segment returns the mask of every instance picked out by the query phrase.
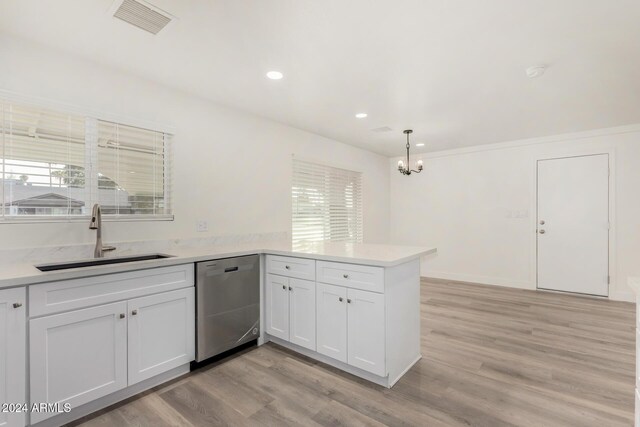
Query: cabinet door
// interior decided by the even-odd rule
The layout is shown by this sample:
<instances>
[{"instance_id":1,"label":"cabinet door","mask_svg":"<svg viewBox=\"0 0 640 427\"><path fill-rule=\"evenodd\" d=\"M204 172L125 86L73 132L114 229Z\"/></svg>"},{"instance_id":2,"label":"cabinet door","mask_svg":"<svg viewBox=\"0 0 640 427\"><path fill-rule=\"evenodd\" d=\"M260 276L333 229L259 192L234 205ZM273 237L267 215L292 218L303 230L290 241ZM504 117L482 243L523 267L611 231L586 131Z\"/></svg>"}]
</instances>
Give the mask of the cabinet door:
<instances>
[{"instance_id":1,"label":"cabinet door","mask_svg":"<svg viewBox=\"0 0 640 427\"><path fill-rule=\"evenodd\" d=\"M289 278L290 324L290 342L312 350L316 350L316 297L315 282L305 280Z\"/></svg>"},{"instance_id":2,"label":"cabinet door","mask_svg":"<svg viewBox=\"0 0 640 427\"><path fill-rule=\"evenodd\" d=\"M384 295L376 293L352 289L348 289L347 293L348 297L348 364L380 376L386 376L385 361L385 322Z\"/></svg>"},{"instance_id":3,"label":"cabinet door","mask_svg":"<svg viewBox=\"0 0 640 427\"><path fill-rule=\"evenodd\" d=\"M191 287L185 289L157 294L128 301L128 384L131 385L190 362L195 359L195 289Z\"/></svg>"},{"instance_id":4,"label":"cabinet door","mask_svg":"<svg viewBox=\"0 0 640 427\"><path fill-rule=\"evenodd\" d=\"M317 283L317 352L346 363L347 359L347 289L342 287L320 283Z\"/></svg>"},{"instance_id":5,"label":"cabinet door","mask_svg":"<svg viewBox=\"0 0 640 427\"><path fill-rule=\"evenodd\" d=\"M0 403L19 404L24 404L26 400L26 364L25 359L26 337L26 312L25 308L26 298L25 287L0 291ZM21 427L25 425L25 414L21 412L8 412L0 411L0 427Z\"/></svg>"},{"instance_id":6,"label":"cabinet door","mask_svg":"<svg viewBox=\"0 0 640 427\"><path fill-rule=\"evenodd\" d=\"M127 387L127 306L126 302L120 302L30 320L30 389L31 403L69 403L73 408ZM31 416L31 422L35 423L56 415L55 413L35 412Z\"/></svg>"},{"instance_id":7,"label":"cabinet door","mask_svg":"<svg viewBox=\"0 0 640 427\"><path fill-rule=\"evenodd\" d=\"M267 290L266 301L266 311L267 333L274 336L289 341L289 293L288 288L290 279L280 276L268 274L266 286Z\"/></svg>"}]
</instances>

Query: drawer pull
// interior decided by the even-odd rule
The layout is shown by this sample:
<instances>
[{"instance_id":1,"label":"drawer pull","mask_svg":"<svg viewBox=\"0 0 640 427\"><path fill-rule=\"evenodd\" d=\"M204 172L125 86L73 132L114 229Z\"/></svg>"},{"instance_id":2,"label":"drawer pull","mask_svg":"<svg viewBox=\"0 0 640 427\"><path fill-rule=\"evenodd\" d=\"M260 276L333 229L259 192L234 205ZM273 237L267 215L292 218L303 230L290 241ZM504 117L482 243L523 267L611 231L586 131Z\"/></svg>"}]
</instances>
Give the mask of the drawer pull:
<instances>
[{"instance_id":1,"label":"drawer pull","mask_svg":"<svg viewBox=\"0 0 640 427\"><path fill-rule=\"evenodd\" d=\"M138 314L138 310L132 310L132 315L134 315L134 316Z\"/></svg>"},{"instance_id":2,"label":"drawer pull","mask_svg":"<svg viewBox=\"0 0 640 427\"><path fill-rule=\"evenodd\" d=\"M282 286L283 290L286 290L287 286L286 288L286 285L284 285Z\"/></svg>"},{"instance_id":3,"label":"drawer pull","mask_svg":"<svg viewBox=\"0 0 640 427\"><path fill-rule=\"evenodd\" d=\"M348 279L349 277L349 275L347 274L343 274L343 278Z\"/></svg>"},{"instance_id":4,"label":"drawer pull","mask_svg":"<svg viewBox=\"0 0 640 427\"><path fill-rule=\"evenodd\" d=\"M13 303L13 308L17 308L15 309L22 307L22 303L16 302L18 303Z\"/></svg>"},{"instance_id":5,"label":"drawer pull","mask_svg":"<svg viewBox=\"0 0 640 427\"><path fill-rule=\"evenodd\" d=\"M347 299L347 303L351 303L351 299Z\"/></svg>"},{"instance_id":6,"label":"drawer pull","mask_svg":"<svg viewBox=\"0 0 640 427\"><path fill-rule=\"evenodd\" d=\"M343 298L341 297L339 297L339 301L342 302L343 302Z\"/></svg>"},{"instance_id":7,"label":"drawer pull","mask_svg":"<svg viewBox=\"0 0 640 427\"><path fill-rule=\"evenodd\" d=\"M288 270L290 270L290 266L288 265L287 265L284 267Z\"/></svg>"},{"instance_id":8,"label":"drawer pull","mask_svg":"<svg viewBox=\"0 0 640 427\"><path fill-rule=\"evenodd\" d=\"M289 286L288 290L289 288L289 291L293 291L293 288Z\"/></svg>"},{"instance_id":9,"label":"drawer pull","mask_svg":"<svg viewBox=\"0 0 640 427\"><path fill-rule=\"evenodd\" d=\"M122 312L119 316L120 319L124 319L125 318L125 314L123 313Z\"/></svg>"}]
</instances>

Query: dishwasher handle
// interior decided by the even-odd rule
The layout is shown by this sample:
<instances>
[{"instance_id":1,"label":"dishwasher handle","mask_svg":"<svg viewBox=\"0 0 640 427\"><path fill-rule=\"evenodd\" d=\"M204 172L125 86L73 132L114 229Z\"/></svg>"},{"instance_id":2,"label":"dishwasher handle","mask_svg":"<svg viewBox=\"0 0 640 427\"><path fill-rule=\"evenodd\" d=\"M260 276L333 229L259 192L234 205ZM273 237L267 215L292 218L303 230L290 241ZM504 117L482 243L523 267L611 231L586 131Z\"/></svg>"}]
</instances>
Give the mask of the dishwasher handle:
<instances>
[{"instance_id":1,"label":"dishwasher handle","mask_svg":"<svg viewBox=\"0 0 640 427\"><path fill-rule=\"evenodd\" d=\"M229 267L225 268L224 272L226 273L238 271L238 266L233 266L235 267Z\"/></svg>"}]
</instances>

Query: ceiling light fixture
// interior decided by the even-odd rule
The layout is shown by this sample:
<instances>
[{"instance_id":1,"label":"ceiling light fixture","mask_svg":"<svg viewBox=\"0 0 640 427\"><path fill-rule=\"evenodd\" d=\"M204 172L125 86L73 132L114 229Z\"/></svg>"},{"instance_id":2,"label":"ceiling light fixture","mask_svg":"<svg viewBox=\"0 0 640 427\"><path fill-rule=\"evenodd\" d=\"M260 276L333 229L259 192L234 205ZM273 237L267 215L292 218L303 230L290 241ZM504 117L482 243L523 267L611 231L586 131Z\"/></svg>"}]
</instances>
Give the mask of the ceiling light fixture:
<instances>
[{"instance_id":1,"label":"ceiling light fixture","mask_svg":"<svg viewBox=\"0 0 640 427\"><path fill-rule=\"evenodd\" d=\"M355 116L355 117L360 119L365 118L369 115L366 113L357 113Z\"/></svg>"},{"instance_id":2,"label":"ceiling light fixture","mask_svg":"<svg viewBox=\"0 0 640 427\"><path fill-rule=\"evenodd\" d=\"M418 160L415 164L416 170L412 170L409 165L410 163L410 158L409 154L410 150L409 136L414 130L408 129L402 132L407 135L407 140L406 147L407 155L406 166L402 160L398 160L398 171L404 175L410 175L412 172L419 173L423 170L423 164L422 160Z\"/></svg>"},{"instance_id":3,"label":"ceiling light fixture","mask_svg":"<svg viewBox=\"0 0 640 427\"><path fill-rule=\"evenodd\" d=\"M283 73L278 71L270 71L265 75L270 79L275 80L279 80L283 78Z\"/></svg>"},{"instance_id":4,"label":"ceiling light fixture","mask_svg":"<svg viewBox=\"0 0 640 427\"><path fill-rule=\"evenodd\" d=\"M546 66L544 65L537 65L529 67L525 70L527 77L532 78L536 78L540 77L544 74L546 70Z\"/></svg>"}]
</instances>

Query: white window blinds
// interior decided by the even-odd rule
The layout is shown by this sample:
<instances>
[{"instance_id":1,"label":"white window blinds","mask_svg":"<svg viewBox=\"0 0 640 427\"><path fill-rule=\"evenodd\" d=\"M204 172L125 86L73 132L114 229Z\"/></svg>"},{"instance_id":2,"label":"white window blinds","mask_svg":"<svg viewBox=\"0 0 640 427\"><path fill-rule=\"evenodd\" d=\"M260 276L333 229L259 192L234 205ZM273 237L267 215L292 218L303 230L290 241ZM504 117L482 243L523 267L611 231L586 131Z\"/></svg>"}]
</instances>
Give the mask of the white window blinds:
<instances>
[{"instance_id":1,"label":"white window blinds","mask_svg":"<svg viewBox=\"0 0 640 427\"><path fill-rule=\"evenodd\" d=\"M98 196L104 213L119 215L165 215L169 213L168 188L167 171L166 140L167 136L163 133L104 121L97 121L97 154Z\"/></svg>"},{"instance_id":2,"label":"white window blinds","mask_svg":"<svg viewBox=\"0 0 640 427\"><path fill-rule=\"evenodd\" d=\"M329 241L362 242L363 237L362 184L362 173L294 159L293 164L292 195L292 239L294 244L317 241Z\"/></svg>"},{"instance_id":3,"label":"white window blinds","mask_svg":"<svg viewBox=\"0 0 640 427\"><path fill-rule=\"evenodd\" d=\"M70 216L83 214L86 209L85 160L85 117L65 114L41 108L27 107L4 102L0 102L2 113L0 125L1 136L0 159L0 180L2 184L2 216Z\"/></svg>"},{"instance_id":4,"label":"white window blinds","mask_svg":"<svg viewBox=\"0 0 640 427\"><path fill-rule=\"evenodd\" d=\"M28 106L0 100L0 192L0 219L39 220L50 218L70 218L89 215L93 203L100 203L105 217L164 219L171 219L169 166L170 162L168 153L170 134L99 120L95 118L64 113L34 106Z\"/></svg>"}]
</instances>

